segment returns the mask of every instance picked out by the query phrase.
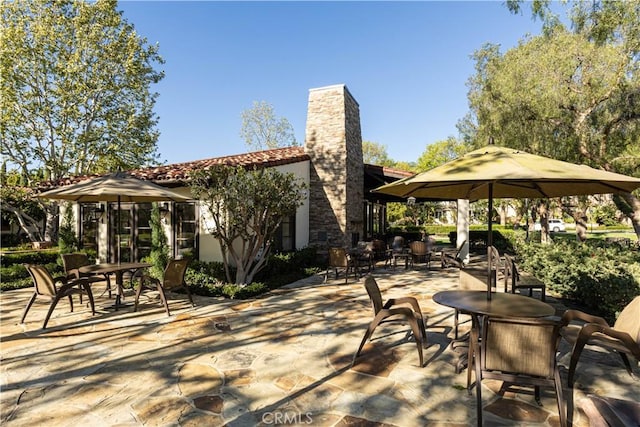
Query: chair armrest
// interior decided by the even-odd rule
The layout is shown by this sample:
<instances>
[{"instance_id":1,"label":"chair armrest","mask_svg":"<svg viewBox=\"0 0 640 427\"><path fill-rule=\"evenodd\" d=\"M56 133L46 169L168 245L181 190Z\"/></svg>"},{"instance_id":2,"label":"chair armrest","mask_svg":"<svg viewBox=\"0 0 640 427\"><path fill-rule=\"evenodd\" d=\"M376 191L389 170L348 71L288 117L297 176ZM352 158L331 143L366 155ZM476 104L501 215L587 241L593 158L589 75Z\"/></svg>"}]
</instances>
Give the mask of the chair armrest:
<instances>
[{"instance_id":1,"label":"chair armrest","mask_svg":"<svg viewBox=\"0 0 640 427\"><path fill-rule=\"evenodd\" d=\"M587 323L591 323L609 327L609 325L606 320L600 317L588 314L578 310L569 309L564 312L562 316L562 324L565 325L569 324L572 320L576 319L581 320Z\"/></svg>"},{"instance_id":2,"label":"chair armrest","mask_svg":"<svg viewBox=\"0 0 640 427\"><path fill-rule=\"evenodd\" d=\"M400 304L408 304L412 306L413 310L417 313L422 314L417 300L413 297L403 297L399 298L396 298L388 300L382 308L387 309L393 306Z\"/></svg>"},{"instance_id":3,"label":"chair armrest","mask_svg":"<svg viewBox=\"0 0 640 427\"><path fill-rule=\"evenodd\" d=\"M379 312L377 316L381 316L381 318L385 318L394 315L400 315L405 316L408 318L415 317L415 312L408 307L396 307L398 308L383 309Z\"/></svg>"},{"instance_id":4,"label":"chair armrest","mask_svg":"<svg viewBox=\"0 0 640 427\"><path fill-rule=\"evenodd\" d=\"M78 280L77 278L70 279L66 276L57 276L52 278L54 283L60 283L64 285L70 282Z\"/></svg>"},{"instance_id":5,"label":"chair armrest","mask_svg":"<svg viewBox=\"0 0 640 427\"><path fill-rule=\"evenodd\" d=\"M637 342L634 341L628 333L616 330L610 327L595 323L586 323L581 329L578 335L577 342L582 342L587 343L590 337L595 333L600 333L620 341L633 353L636 358L640 359L640 347Z\"/></svg>"}]
</instances>

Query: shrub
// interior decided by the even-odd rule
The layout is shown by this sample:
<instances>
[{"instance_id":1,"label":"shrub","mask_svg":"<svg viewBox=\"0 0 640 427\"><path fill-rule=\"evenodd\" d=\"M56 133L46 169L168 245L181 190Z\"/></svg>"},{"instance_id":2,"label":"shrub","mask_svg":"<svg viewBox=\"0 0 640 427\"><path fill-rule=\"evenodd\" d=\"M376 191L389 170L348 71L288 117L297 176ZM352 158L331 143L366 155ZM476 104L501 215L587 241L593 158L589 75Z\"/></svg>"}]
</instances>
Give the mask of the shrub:
<instances>
[{"instance_id":1,"label":"shrub","mask_svg":"<svg viewBox=\"0 0 640 427\"><path fill-rule=\"evenodd\" d=\"M630 302L636 295L640 295L640 254L636 251L625 250L615 245L609 245L603 242L591 241L582 244L570 241L558 242L552 245L544 245L536 243L526 243L519 241L517 245L518 258L523 269L531 272L546 284L550 290L579 303L591 312L602 316L612 322L617 312Z\"/></svg>"},{"instance_id":2,"label":"shrub","mask_svg":"<svg viewBox=\"0 0 640 427\"><path fill-rule=\"evenodd\" d=\"M195 260L190 263L185 276L185 280L194 294L206 296L221 296L236 299L244 299L254 297L269 291L313 274L317 273L320 269L315 248L307 248L294 252L274 254L270 256L267 266L257 276L255 281L251 284L244 286L226 283L226 277L223 262L204 262Z\"/></svg>"}]
</instances>

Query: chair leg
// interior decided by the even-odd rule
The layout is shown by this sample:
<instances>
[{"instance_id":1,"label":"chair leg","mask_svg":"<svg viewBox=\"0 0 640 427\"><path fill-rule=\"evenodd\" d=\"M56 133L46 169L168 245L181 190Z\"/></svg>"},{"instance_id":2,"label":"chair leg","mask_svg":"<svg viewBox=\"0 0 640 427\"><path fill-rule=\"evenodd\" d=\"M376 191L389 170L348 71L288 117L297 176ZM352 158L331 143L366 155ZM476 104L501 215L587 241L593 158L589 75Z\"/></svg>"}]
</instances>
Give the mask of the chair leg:
<instances>
[{"instance_id":1,"label":"chair leg","mask_svg":"<svg viewBox=\"0 0 640 427\"><path fill-rule=\"evenodd\" d=\"M563 392L559 370L556 367L554 375L554 382L556 394L560 423L561 427L567 427L567 414L566 410L563 396Z\"/></svg>"},{"instance_id":2,"label":"chair leg","mask_svg":"<svg viewBox=\"0 0 640 427\"><path fill-rule=\"evenodd\" d=\"M420 328L421 334L422 332L423 347L426 348L427 344L427 338L426 329L425 325L424 318L418 318L418 325Z\"/></svg>"},{"instance_id":3,"label":"chair leg","mask_svg":"<svg viewBox=\"0 0 640 427\"><path fill-rule=\"evenodd\" d=\"M455 309L454 316L454 338L457 339L458 339L458 335L459 319L459 313L457 309Z\"/></svg>"},{"instance_id":4,"label":"chair leg","mask_svg":"<svg viewBox=\"0 0 640 427\"><path fill-rule=\"evenodd\" d=\"M371 336L373 332L378 325L382 319L377 316L376 316L368 326L368 327L355 354L353 358L352 365L355 363L355 360L358 356L363 347L366 342Z\"/></svg>"},{"instance_id":5,"label":"chair leg","mask_svg":"<svg viewBox=\"0 0 640 427\"><path fill-rule=\"evenodd\" d=\"M92 291L91 287L89 283L85 283L83 286L85 291L86 292L89 299L90 306L92 311L92 315L95 315L95 305Z\"/></svg>"},{"instance_id":6,"label":"chair leg","mask_svg":"<svg viewBox=\"0 0 640 427\"><path fill-rule=\"evenodd\" d=\"M629 375L633 377L634 376L633 371L631 367L631 365L627 355L625 353L619 352L618 352L624 364Z\"/></svg>"},{"instance_id":7,"label":"chair leg","mask_svg":"<svg viewBox=\"0 0 640 427\"><path fill-rule=\"evenodd\" d=\"M424 336L420 328L418 325L418 321L414 318L409 320L410 324L415 338L419 356L420 367L422 368L424 364L423 359L423 349L422 351Z\"/></svg>"},{"instance_id":8,"label":"chair leg","mask_svg":"<svg viewBox=\"0 0 640 427\"><path fill-rule=\"evenodd\" d=\"M72 295L68 295L69 302L70 306L70 310L72 313L74 309L73 304ZM82 302L82 298L80 298L81 303Z\"/></svg>"},{"instance_id":9,"label":"chair leg","mask_svg":"<svg viewBox=\"0 0 640 427\"><path fill-rule=\"evenodd\" d=\"M20 323L23 324L27 314L27 313L36 299L37 298L37 294L38 293L34 292L27 305L24 310Z\"/></svg>"},{"instance_id":10,"label":"chair leg","mask_svg":"<svg viewBox=\"0 0 640 427\"><path fill-rule=\"evenodd\" d=\"M195 304L194 302L190 291L187 285L185 285L184 288L187 294L189 300L193 308L194 306L195 308Z\"/></svg>"},{"instance_id":11,"label":"chair leg","mask_svg":"<svg viewBox=\"0 0 640 427\"><path fill-rule=\"evenodd\" d=\"M166 297L164 290L164 289L160 283L158 281L157 286L157 290L164 305L167 315L168 316L170 316L170 312Z\"/></svg>"},{"instance_id":12,"label":"chair leg","mask_svg":"<svg viewBox=\"0 0 640 427\"><path fill-rule=\"evenodd\" d=\"M112 297L112 290L110 282L110 278L108 274L105 274L106 286L106 290L108 293L109 299L113 298Z\"/></svg>"},{"instance_id":13,"label":"chair leg","mask_svg":"<svg viewBox=\"0 0 640 427\"><path fill-rule=\"evenodd\" d=\"M540 386L534 386L534 397L536 401L536 403L540 406L542 406L540 390Z\"/></svg>"},{"instance_id":14,"label":"chair leg","mask_svg":"<svg viewBox=\"0 0 640 427\"><path fill-rule=\"evenodd\" d=\"M49 320L51 315L62 295L61 296L60 294L55 296L51 304L43 323L42 329L46 329Z\"/></svg>"},{"instance_id":15,"label":"chair leg","mask_svg":"<svg viewBox=\"0 0 640 427\"><path fill-rule=\"evenodd\" d=\"M132 311L136 312L138 307L139 299L140 296L142 291L145 286L144 282L145 281L141 280L139 285L137 289L136 290L134 305L134 310Z\"/></svg>"},{"instance_id":16,"label":"chair leg","mask_svg":"<svg viewBox=\"0 0 640 427\"><path fill-rule=\"evenodd\" d=\"M572 351L568 375L568 386L573 389L574 381L574 376L576 367L583 349L587 342L582 340L578 339L575 343Z\"/></svg>"},{"instance_id":17,"label":"chair leg","mask_svg":"<svg viewBox=\"0 0 640 427\"><path fill-rule=\"evenodd\" d=\"M482 408L481 383L481 378L480 357L475 357L475 361L476 385L476 394L477 416L477 426L482 427L483 423ZM469 372L468 377L470 379L470 373L472 360L469 358L467 368ZM467 390L470 392L470 389Z\"/></svg>"}]
</instances>

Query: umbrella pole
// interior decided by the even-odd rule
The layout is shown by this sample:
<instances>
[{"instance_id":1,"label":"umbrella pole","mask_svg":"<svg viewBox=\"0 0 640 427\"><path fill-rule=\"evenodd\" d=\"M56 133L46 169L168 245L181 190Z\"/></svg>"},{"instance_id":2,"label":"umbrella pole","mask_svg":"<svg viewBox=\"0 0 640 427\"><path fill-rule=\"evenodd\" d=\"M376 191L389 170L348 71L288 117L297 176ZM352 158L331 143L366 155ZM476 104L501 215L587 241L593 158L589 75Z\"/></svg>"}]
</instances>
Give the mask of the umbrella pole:
<instances>
[{"instance_id":1,"label":"umbrella pole","mask_svg":"<svg viewBox=\"0 0 640 427\"><path fill-rule=\"evenodd\" d=\"M493 196L493 183L489 183L488 192L488 225L487 248L488 263L487 286L487 299L491 301L492 275L492 267L493 263L492 256L492 252L489 248L493 245L492 224Z\"/></svg>"},{"instance_id":2,"label":"umbrella pole","mask_svg":"<svg viewBox=\"0 0 640 427\"><path fill-rule=\"evenodd\" d=\"M121 201L120 196L118 196L117 203L117 224L116 228L117 238L117 263L120 264L121 262L121 240L120 242L121 236Z\"/></svg>"}]
</instances>

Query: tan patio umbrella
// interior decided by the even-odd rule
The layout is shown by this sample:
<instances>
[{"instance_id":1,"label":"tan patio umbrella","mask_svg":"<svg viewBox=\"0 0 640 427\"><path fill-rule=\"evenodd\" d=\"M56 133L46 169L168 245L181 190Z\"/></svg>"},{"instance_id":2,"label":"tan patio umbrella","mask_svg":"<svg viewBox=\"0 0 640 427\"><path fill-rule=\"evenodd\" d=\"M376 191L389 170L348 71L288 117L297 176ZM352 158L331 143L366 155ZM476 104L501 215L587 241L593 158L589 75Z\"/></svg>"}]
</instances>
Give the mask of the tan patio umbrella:
<instances>
[{"instance_id":1,"label":"tan patio umbrella","mask_svg":"<svg viewBox=\"0 0 640 427\"><path fill-rule=\"evenodd\" d=\"M532 154L522 151L490 144L430 170L377 188L372 191L402 197L430 198L446 200L459 199L468 199L473 202L482 199L489 199L488 245L493 245L491 213L493 209L493 198L549 198L565 196L630 192L640 187L640 179ZM489 281L488 294L489 299L491 286Z\"/></svg>"},{"instance_id":2,"label":"tan patio umbrella","mask_svg":"<svg viewBox=\"0 0 640 427\"><path fill-rule=\"evenodd\" d=\"M116 224L120 225L120 202L127 202L179 201L189 201L190 197L182 195L148 181L138 179L124 172L118 172L88 179L41 193L37 196L42 198L66 200L80 202L117 202L118 206L117 211L118 220ZM120 262L120 242L118 242L118 262Z\"/></svg>"}]
</instances>

